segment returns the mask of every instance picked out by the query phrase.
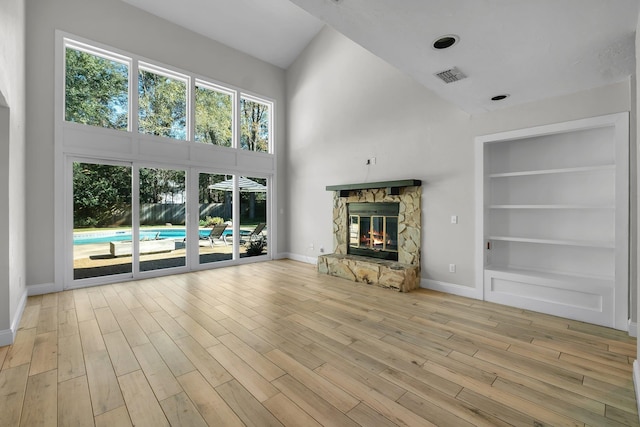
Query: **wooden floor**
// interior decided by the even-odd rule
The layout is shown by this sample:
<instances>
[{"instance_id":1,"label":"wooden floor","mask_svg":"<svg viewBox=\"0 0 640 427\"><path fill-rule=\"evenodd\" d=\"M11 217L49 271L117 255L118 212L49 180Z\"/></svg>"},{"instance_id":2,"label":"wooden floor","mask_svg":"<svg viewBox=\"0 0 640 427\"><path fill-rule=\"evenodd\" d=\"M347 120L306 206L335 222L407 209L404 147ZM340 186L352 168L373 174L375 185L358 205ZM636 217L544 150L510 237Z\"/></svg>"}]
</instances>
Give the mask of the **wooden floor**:
<instances>
[{"instance_id":1,"label":"wooden floor","mask_svg":"<svg viewBox=\"0 0 640 427\"><path fill-rule=\"evenodd\" d=\"M317 274L312 266L287 260L268 262L30 297L14 345L0 349L0 426L68 425L73 426L261 426L464 426L606 426L639 425L632 380L632 362L636 354L636 341L623 332L427 290L403 294Z\"/></svg>"}]
</instances>

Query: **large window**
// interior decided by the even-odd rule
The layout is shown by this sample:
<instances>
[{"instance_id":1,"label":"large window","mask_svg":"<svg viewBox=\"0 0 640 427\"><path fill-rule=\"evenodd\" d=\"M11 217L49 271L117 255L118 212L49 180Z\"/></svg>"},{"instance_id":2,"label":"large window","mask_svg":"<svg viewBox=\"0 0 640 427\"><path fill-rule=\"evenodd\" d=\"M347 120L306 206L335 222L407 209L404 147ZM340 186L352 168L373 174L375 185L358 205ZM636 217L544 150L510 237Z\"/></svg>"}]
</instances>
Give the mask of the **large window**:
<instances>
[{"instance_id":1,"label":"large window","mask_svg":"<svg viewBox=\"0 0 640 427\"><path fill-rule=\"evenodd\" d=\"M186 103L187 89L187 80L185 76L181 78L172 76L165 71L141 66L139 70L138 81L138 108L139 132L149 134L184 140L187 139L186 129L187 111Z\"/></svg>"},{"instance_id":2,"label":"large window","mask_svg":"<svg viewBox=\"0 0 640 427\"><path fill-rule=\"evenodd\" d=\"M234 99L233 92L225 91L221 89L212 87L200 82L196 85L195 94L195 141L228 147L232 147L233 135L233 105Z\"/></svg>"},{"instance_id":3,"label":"large window","mask_svg":"<svg viewBox=\"0 0 640 427\"><path fill-rule=\"evenodd\" d=\"M256 152L273 153L273 136L274 104L269 100L245 93L236 88L207 80L169 67L159 66L124 55L111 52L71 40L65 40L65 83L64 87L65 121L112 129L127 130L138 133L191 142L195 142ZM137 111L131 112L131 96L137 96ZM130 69L138 71L131 74Z\"/></svg>"},{"instance_id":4,"label":"large window","mask_svg":"<svg viewBox=\"0 0 640 427\"><path fill-rule=\"evenodd\" d=\"M130 166L123 166L82 162L73 162L73 261L74 279L83 279L132 272L132 229L131 225L132 187L132 175ZM127 253L129 257L119 256Z\"/></svg>"},{"instance_id":5,"label":"large window","mask_svg":"<svg viewBox=\"0 0 640 427\"><path fill-rule=\"evenodd\" d=\"M265 152L269 151L271 127L271 105L255 98L242 97L240 104L241 106L241 143L240 148L252 151Z\"/></svg>"},{"instance_id":6,"label":"large window","mask_svg":"<svg viewBox=\"0 0 640 427\"><path fill-rule=\"evenodd\" d=\"M59 33L56 99L63 108L56 110L56 169L64 172L55 174L55 245L66 250L55 251L56 285L60 289L171 274L244 262L251 256L256 260L268 259L274 246L273 226L268 224L273 208L270 199L271 178L276 174L273 130L274 102L229 85L131 54L77 40L72 40Z\"/></svg>"},{"instance_id":7,"label":"large window","mask_svg":"<svg viewBox=\"0 0 640 427\"><path fill-rule=\"evenodd\" d=\"M65 52L66 67L65 80L65 120L78 123L114 129L127 130L128 126L128 104L129 67L128 63L67 46Z\"/></svg>"}]
</instances>

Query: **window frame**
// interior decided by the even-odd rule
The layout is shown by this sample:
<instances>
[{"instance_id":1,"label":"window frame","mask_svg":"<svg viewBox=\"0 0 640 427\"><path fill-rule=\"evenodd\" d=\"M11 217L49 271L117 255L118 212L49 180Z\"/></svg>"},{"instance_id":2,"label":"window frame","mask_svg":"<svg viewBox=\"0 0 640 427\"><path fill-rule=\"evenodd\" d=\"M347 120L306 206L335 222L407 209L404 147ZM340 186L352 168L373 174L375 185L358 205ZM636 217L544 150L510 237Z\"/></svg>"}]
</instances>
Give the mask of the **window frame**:
<instances>
[{"instance_id":1,"label":"window frame","mask_svg":"<svg viewBox=\"0 0 640 427\"><path fill-rule=\"evenodd\" d=\"M192 142L202 144L206 144L206 143L195 140L196 125L195 121L196 115L196 98L195 100L196 87L201 87L206 89L223 93L231 96L232 114L231 121L232 119L232 133L231 146L229 147L215 145L219 147L232 148L237 148L239 140L237 134L239 129L237 122L239 120L238 111L239 105L238 101L239 95L238 91L199 78L195 78L193 81L193 91L192 89L193 97L193 135ZM216 144L208 144L212 146Z\"/></svg>"},{"instance_id":2,"label":"window frame","mask_svg":"<svg viewBox=\"0 0 640 427\"><path fill-rule=\"evenodd\" d=\"M178 72L166 67L160 66L153 63L137 59L136 64L135 86L136 110L135 114L136 120L136 133L146 135L155 135L141 132L140 133L139 112L140 114L139 105L140 96L139 89L139 75L142 71L151 73L171 79L180 81L185 84L185 139L176 138L156 135L165 138L177 141L191 141L192 128L190 124L191 122L191 115L195 115L195 111L192 111L191 102L191 97L192 86L191 82L193 78L187 74Z\"/></svg>"},{"instance_id":3,"label":"window frame","mask_svg":"<svg viewBox=\"0 0 640 427\"><path fill-rule=\"evenodd\" d=\"M180 142L204 144L195 140L195 87L201 87L230 95L232 99L232 145L229 147L207 144L221 148L242 150L246 152L275 154L276 141L274 127L274 118L276 114L276 102L270 98L227 84L186 71L178 68L104 46L98 43L83 40L79 37L68 35L62 35L63 53L69 48L127 65L129 73L128 104L128 121L127 132L145 135L151 135L139 132L139 97L138 88L140 71L145 71L184 82L186 87L185 102L186 109L185 126L185 139L181 139L161 136L158 137ZM269 112L268 125L268 146L266 151L249 150L241 148L241 103L243 99L267 106ZM91 126L102 129L107 129L98 126L72 122L66 120L66 83L63 72L62 113L62 119L65 124L74 123L79 126ZM66 59L62 57L63 68L66 67Z\"/></svg>"},{"instance_id":4,"label":"window frame","mask_svg":"<svg viewBox=\"0 0 640 427\"><path fill-rule=\"evenodd\" d=\"M132 58L125 55L96 46L91 45L74 38L63 37L64 44L62 48L63 54L62 60L64 69L62 75L63 82L62 111L62 118L65 123L73 123L83 126L91 126L97 128L106 129L99 126L79 123L66 120L66 49L69 48L105 59L127 65L128 69L128 78L127 129L117 129L121 132L131 132L133 119L132 112L133 82L134 78L133 74L134 62ZM135 78L137 83L137 67Z\"/></svg>"},{"instance_id":5,"label":"window frame","mask_svg":"<svg viewBox=\"0 0 640 427\"><path fill-rule=\"evenodd\" d=\"M54 246L61 248L54 253L54 282L51 289L56 291L126 280L135 280L142 277L139 273L133 277L106 276L106 280L97 279L80 282L73 280L72 243L73 226L68 203L72 198L72 181L69 169L74 159L97 163L131 164L135 174L142 165L179 169L184 168L187 172L187 186L193 181L197 171L267 178L267 218L269 233L269 250L267 255L247 258L240 258L235 247L233 260L209 264L199 265L193 251L187 253L187 264L184 271L193 271L272 259L277 256L277 176L276 133L273 125L278 106L275 100L217 80L155 61L61 31L56 29L55 57L54 162ZM82 51L110 59L115 58L127 62L129 69L128 131L119 130L65 121L65 54L67 46L74 49L81 47ZM158 69L190 78L187 84L187 128L190 135L186 141L138 132L138 65L152 66L154 73ZM194 141L195 117L195 91L196 81L200 85L233 94L233 135L232 148ZM241 94L249 99L268 104L270 109L270 129L269 152L257 152L238 149L238 140L240 133L239 106ZM197 236L198 230L197 209L187 206L188 233ZM238 200L239 191L236 184L233 200ZM173 271L161 271L158 275L173 274ZM239 207L234 207L234 216L239 215ZM194 198L187 192L187 203ZM155 274L147 271L144 277ZM132 209L136 212L139 207L134 205Z\"/></svg>"}]
</instances>

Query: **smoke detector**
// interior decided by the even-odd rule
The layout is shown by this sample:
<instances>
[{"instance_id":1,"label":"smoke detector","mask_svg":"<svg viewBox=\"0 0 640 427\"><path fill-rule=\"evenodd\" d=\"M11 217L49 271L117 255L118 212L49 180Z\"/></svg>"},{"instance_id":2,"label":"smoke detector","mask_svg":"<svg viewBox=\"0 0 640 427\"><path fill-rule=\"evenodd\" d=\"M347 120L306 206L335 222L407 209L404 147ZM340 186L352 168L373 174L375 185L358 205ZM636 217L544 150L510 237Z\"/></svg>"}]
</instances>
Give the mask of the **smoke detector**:
<instances>
[{"instance_id":1,"label":"smoke detector","mask_svg":"<svg viewBox=\"0 0 640 427\"><path fill-rule=\"evenodd\" d=\"M446 83L452 83L463 79L468 77L456 67L442 71L435 74L435 75Z\"/></svg>"}]
</instances>

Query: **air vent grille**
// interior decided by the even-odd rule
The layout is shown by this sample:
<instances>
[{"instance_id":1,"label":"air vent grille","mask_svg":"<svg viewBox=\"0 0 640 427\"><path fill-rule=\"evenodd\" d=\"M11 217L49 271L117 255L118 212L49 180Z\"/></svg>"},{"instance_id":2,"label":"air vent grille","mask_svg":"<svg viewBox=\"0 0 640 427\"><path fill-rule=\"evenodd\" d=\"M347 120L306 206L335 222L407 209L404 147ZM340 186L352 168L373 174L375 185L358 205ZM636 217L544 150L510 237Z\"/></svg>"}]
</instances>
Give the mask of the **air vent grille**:
<instances>
[{"instance_id":1,"label":"air vent grille","mask_svg":"<svg viewBox=\"0 0 640 427\"><path fill-rule=\"evenodd\" d=\"M453 68L436 73L435 75L446 83L450 83L458 81L463 79L467 77L465 74L460 71L457 67L453 67Z\"/></svg>"}]
</instances>

